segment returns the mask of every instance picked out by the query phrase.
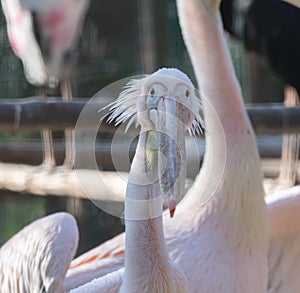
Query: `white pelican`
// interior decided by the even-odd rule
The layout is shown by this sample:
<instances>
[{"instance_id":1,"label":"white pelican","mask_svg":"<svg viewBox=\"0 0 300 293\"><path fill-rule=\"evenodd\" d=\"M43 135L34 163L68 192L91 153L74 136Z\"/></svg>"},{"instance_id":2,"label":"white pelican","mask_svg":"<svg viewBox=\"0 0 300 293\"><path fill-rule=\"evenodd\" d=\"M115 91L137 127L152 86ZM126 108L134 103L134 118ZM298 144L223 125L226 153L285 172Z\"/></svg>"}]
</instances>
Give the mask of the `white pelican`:
<instances>
[{"instance_id":1,"label":"white pelican","mask_svg":"<svg viewBox=\"0 0 300 293\"><path fill-rule=\"evenodd\" d=\"M78 230L76 222L73 216L64 212L60 212L37 220L24 228L15 235L0 248L0 287L2 293L24 293L28 292L35 293L40 293L44 292L51 293L63 293L62 288L62 284L67 270L76 252L78 241Z\"/></svg>"},{"instance_id":2,"label":"white pelican","mask_svg":"<svg viewBox=\"0 0 300 293\"><path fill-rule=\"evenodd\" d=\"M300 234L298 222L299 215L296 211L300 201L300 189L287 190L285 198L281 196L268 203L268 210L265 203L260 163L253 132L246 113L238 83L234 73L224 35L218 10L220 1L204 0L177 0L181 27L203 97L204 116L207 130L207 147L203 166L191 190L177 210L178 221L172 224L167 216L164 220L164 225L167 248L172 259L181 267L187 278L191 292L267 292L299 292L300 280L297 276L300 264L298 256L297 243ZM124 234L121 234L73 261L65 281L66 288L75 287L94 278L122 268L124 264ZM270 221L270 234L268 228L268 217Z\"/></svg>"},{"instance_id":3,"label":"white pelican","mask_svg":"<svg viewBox=\"0 0 300 293\"><path fill-rule=\"evenodd\" d=\"M14 52L23 62L24 70L27 81L36 86L43 86L56 87L60 81L67 80L70 76L71 70L70 66L73 61L72 55L76 47L84 17L87 11L89 4L89 0L46 0L42 1L38 0L1 0L2 7L7 23L7 29L9 41ZM43 131L44 146L45 150L44 157L44 165L52 168L55 164L51 132L48 128ZM66 154L64 166L73 167L74 161L74 154L72 138L73 133L66 129ZM62 83L62 95L64 100L68 100L72 99L70 83L66 81Z\"/></svg>"},{"instance_id":4,"label":"white pelican","mask_svg":"<svg viewBox=\"0 0 300 293\"><path fill-rule=\"evenodd\" d=\"M177 199L181 197L184 190L185 174L185 148L184 133L186 128L192 133L202 131L199 100L195 95L194 87L189 78L179 70L175 69L163 68L151 75L141 79L131 81L113 104L109 121L116 119L117 124L130 119L130 124L136 118L141 127L137 149L131 167L126 194L125 209L126 245L124 277L122 269L111 274L76 289L71 292L116 292L118 288L117 283L121 285L120 292L176 292L181 293L188 292L186 278L180 269L169 257L165 243L162 218L163 197L167 197L171 218L174 214Z\"/></svg>"},{"instance_id":5,"label":"white pelican","mask_svg":"<svg viewBox=\"0 0 300 293\"><path fill-rule=\"evenodd\" d=\"M26 78L31 84L39 86L53 83L55 79L60 79L65 78L67 67L72 60L63 59L76 48L82 24L89 5L89 0L48 0L44 1L32 0L1 0L2 8L7 21L7 29L9 41L15 54L22 60L24 67Z\"/></svg>"}]
</instances>

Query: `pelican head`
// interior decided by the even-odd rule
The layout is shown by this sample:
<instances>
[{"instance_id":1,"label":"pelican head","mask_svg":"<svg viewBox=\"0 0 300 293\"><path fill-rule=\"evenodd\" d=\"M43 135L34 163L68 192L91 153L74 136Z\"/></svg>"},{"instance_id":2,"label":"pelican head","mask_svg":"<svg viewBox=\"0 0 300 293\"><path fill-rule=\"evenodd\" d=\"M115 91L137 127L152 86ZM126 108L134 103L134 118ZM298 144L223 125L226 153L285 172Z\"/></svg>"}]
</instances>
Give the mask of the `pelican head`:
<instances>
[{"instance_id":1,"label":"pelican head","mask_svg":"<svg viewBox=\"0 0 300 293\"><path fill-rule=\"evenodd\" d=\"M203 121L199 113L201 107L200 100L196 97L194 87L190 79L184 73L177 69L171 68L163 68L150 75L144 77L140 79L131 80L120 94L116 101L109 105L109 114L108 123L115 121L116 125L126 122L128 122L126 129L134 122L141 127L141 131L153 133L147 137L156 138L147 140L146 149L157 151L157 166L158 178L161 191L168 203L171 218L175 211L177 200L182 197L184 190L186 171L186 157L184 133L187 129L191 135L202 133L203 129Z\"/></svg>"}]
</instances>

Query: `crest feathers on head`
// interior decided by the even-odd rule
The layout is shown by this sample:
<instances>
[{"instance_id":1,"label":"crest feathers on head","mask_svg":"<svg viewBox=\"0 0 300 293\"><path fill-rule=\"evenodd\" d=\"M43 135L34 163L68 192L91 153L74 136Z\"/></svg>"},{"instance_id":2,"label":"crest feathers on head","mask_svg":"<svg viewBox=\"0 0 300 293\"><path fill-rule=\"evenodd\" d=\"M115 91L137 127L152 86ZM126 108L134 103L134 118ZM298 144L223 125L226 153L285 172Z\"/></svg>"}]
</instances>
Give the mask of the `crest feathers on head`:
<instances>
[{"instance_id":1,"label":"crest feathers on head","mask_svg":"<svg viewBox=\"0 0 300 293\"><path fill-rule=\"evenodd\" d=\"M138 98L142 95L142 85L145 77L143 78L130 80L125 86L123 90L119 95L117 99L103 108L104 109L108 109L109 111L101 120L107 118L107 122L111 124L114 120L116 126L122 123L128 122L125 131L127 131L132 124L136 122L135 128L138 126L136 119L137 113L137 102Z\"/></svg>"},{"instance_id":2,"label":"crest feathers on head","mask_svg":"<svg viewBox=\"0 0 300 293\"><path fill-rule=\"evenodd\" d=\"M149 94L142 92L144 87L143 85L146 80L147 79L151 78L151 75L146 75L141 78L130 80L124 87L123 91L119 95L117 99L103 108L109 111L101 120L106 119L108 123L112 123L114 121L116 126L127 122L125 131L127 131L131 125L135 122L136 127L138 126L137 119L137 113L138 111L137 106L139 97ZM192 136L203 134L205 128L204 126L204 122L200 114L202 106L200 99L194 93L193 98L193 106L190 110L193 114L194 118L191 122L187 129L190 135L194 135ZM162 70L161 77L171 76L164 71L172 71L172 69L164 69L157 72L153 74L157 77ZM185 74L183 81L187 83L192 83ZM176 69L176 74L181 73L182 72ZM176 77L177 81L180 78ZM194 89L193 85L190 86Z\"/></svg>"}]
</instances>

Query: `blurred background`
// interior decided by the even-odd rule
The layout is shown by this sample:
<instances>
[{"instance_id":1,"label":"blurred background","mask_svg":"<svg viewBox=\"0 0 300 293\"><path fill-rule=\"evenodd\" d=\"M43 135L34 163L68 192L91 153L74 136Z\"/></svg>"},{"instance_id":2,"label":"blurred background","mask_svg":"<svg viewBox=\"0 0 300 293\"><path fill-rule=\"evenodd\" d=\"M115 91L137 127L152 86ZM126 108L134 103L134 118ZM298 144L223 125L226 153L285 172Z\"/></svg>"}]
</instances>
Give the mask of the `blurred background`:
<instances>
[{"instance_id":1,"label":"blurred background","mask_svg":"<svg viewBox=\"0 0 300 293\"><path fill-rule=\"evenodd\" d=\"M151 73L161 67L176 67L186 73L195 81L191 64L183 42L177 16L175 0L132 0L128 1L110 0L92 0L83 28L78 50L79 55L72 79L73 96L89 99L104 87L112 82L129 76L138 74ZM121 220L102 211L89 200L54 196L41 196L26 194L20 194L0 190L0 221L1 225L0 246L25 225L40 217L54 212L63 210L71 212L77 219L80 231L80 244L77 255L108 239L124 230L124 226ZM240 82L246 103L282 102L284 94L284 83L272 72L264 61L253 53L247 53L240 43L228 36L227 38L237 75ZM8 42L5 19L1 8L0 13L0 99L20 99L37 95L37 89L26 82L21 61L14 55ZM33 165L39 165L42 161L42 142L39 132L6 133L2 132L0 136L0 161ZM59 132L54 134L55 151L58 164L63 161L63 150L62 136ZM107 164L101 165L101 159L98 166L103 170L114 170ZM106 137L102 135L103 143ZM278 144L282 141L279 137Z\"/></svg>"}]
</instances>

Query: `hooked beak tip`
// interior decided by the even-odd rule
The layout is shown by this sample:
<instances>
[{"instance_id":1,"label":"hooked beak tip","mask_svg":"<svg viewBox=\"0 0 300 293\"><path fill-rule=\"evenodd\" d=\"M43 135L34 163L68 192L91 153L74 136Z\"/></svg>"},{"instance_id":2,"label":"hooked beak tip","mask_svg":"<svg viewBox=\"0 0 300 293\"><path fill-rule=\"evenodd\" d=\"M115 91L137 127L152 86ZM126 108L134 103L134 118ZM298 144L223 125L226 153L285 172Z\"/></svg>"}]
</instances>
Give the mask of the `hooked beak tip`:
<instances>
[{"instance_id":1,"label":"hooked beak tip","mask_svg":"<svg viewBox=\"0 0 300 293\"><path fill-rule=\"evenodd\" d=\"M174 216L175 211L176 207L176 200L172 199L169 200L169 205L170 217L173 218Z\"/></svg>"}]
</instances>

